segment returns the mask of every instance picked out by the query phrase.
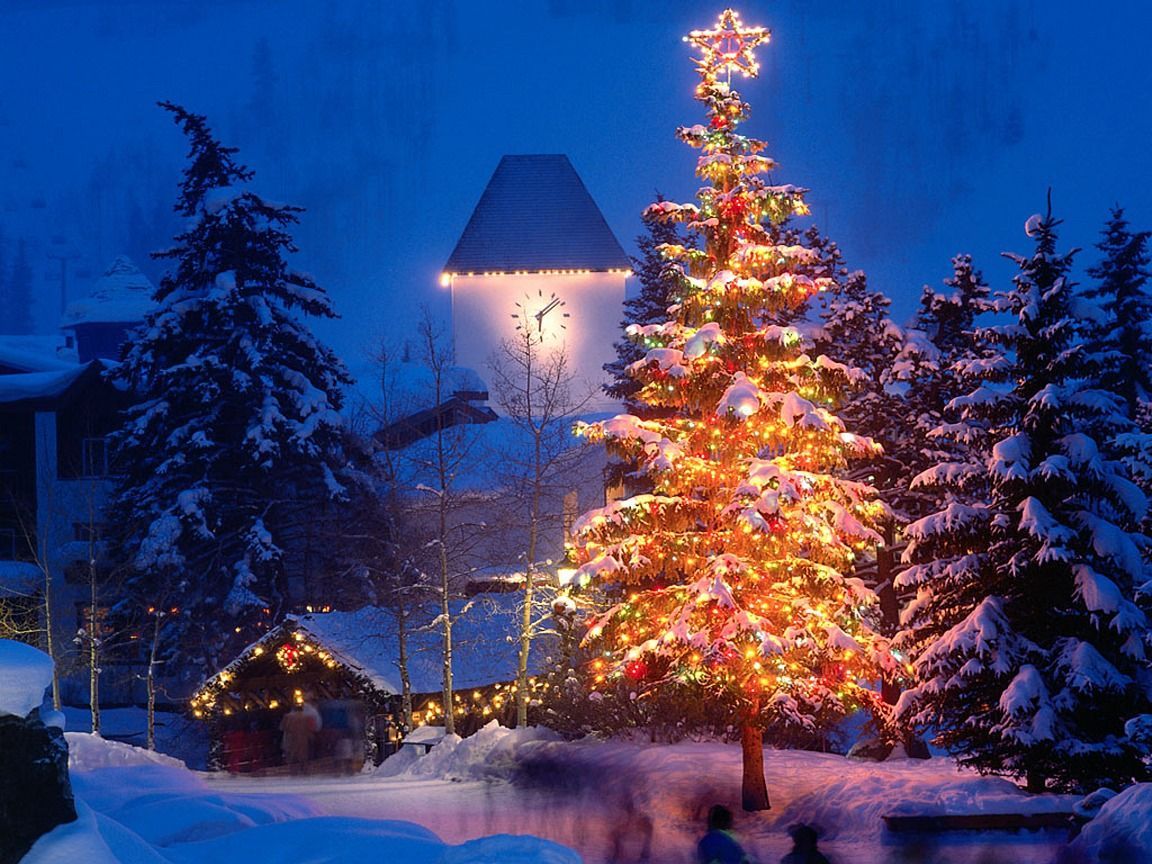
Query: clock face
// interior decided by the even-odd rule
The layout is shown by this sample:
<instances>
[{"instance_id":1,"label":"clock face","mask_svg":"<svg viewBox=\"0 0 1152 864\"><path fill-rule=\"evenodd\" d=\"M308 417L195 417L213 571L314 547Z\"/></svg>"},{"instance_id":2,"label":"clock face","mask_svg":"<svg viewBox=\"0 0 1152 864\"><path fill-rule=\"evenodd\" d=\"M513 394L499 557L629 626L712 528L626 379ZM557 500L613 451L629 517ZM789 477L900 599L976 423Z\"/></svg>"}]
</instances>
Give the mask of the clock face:
<instances>
[{"instance_id":1,"label":"clock face","mask_svg":"<svg viewBox=\"0 0 1152 864\"><path fill-rule=\"evenodd\" d=\"M566 303L554 292L545 293L542 289L528 292L516 305L516 310L511 316L516 322L516 329L541 341L560 338L567 328L567 321L571 315L565 309Z\"/></svg>"}]
</instances>

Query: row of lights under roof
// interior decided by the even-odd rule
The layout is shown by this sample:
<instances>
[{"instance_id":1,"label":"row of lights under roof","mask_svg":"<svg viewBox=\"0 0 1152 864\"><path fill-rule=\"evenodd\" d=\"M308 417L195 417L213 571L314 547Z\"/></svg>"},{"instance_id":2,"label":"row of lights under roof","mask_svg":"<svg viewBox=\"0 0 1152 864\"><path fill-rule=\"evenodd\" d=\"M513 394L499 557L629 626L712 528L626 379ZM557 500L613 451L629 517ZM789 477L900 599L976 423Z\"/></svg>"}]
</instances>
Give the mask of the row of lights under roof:
<instances>
[{"instance_id":1,"label":"row of lights under roof","mask_svg":"<svg viewBox=\"0 0 1152 864\"><path fill-rule=\"evenodd\" d=\"M604 270L594 269L566 269L532 270L464 272L453 273L447 272L441 274L440 281L441 286L450 287L453 277L461 276L473 277L478 276L495 276L550 275L566 275L600 273L606 273L628 277L633 275L632 270L628 269L613 269Z\"/></svg>"}]
</instances>

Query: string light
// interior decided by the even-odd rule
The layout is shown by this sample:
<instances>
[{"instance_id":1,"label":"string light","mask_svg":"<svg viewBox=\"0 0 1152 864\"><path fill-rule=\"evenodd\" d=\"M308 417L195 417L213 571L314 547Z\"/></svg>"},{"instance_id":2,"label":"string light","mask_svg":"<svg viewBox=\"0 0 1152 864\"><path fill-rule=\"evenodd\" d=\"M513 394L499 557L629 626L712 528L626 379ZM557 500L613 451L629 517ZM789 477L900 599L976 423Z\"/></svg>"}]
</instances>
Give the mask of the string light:
<instances>
[{"instance_id":1,"label":"string light","mask_svg":"<svg viewBox=\"0 0 1152 864\"><path fill-rule=\"evenodd\" d=\"M705 106L708 123L680 129L679 138L698 150L697 175L706 183L694 204L659 202L646 209L647 218L681 225L701 242L658 247L681 290L667 322L628 329L627 336L648 350L627 372L642 386L636 397L651 413L651 420L625 415L578 427L578 432L633 466L653 490L587 513L574 525L568 557L576 569L565 582L572 593L595 582L618 602L590 618L584 644L602 651L588 666L594 689L618 680L643 688L689 679L743 703L768 704L778 695L802 704L830 699L848 707L867 701L885 645L866 625L869 593L848 581L857 553L880 539L872 528L885 514L870 487L842 479L849 460L879 452L871 440L849 435L831 409L848 378L848 367L809 354L811 346L796 328L784 325L809 298L834 284L812 249L776 241L778 225L808 212L803 188L768 185L761 176L776 168L763 143L738 132L750 110L730 84L732 71L754 78L759 69L754 50L771 38L767 28L745 26L734 11L726 9L712 29L692 31L685 39L698 49L696 98Z\"/></svg>"}]
</instances>

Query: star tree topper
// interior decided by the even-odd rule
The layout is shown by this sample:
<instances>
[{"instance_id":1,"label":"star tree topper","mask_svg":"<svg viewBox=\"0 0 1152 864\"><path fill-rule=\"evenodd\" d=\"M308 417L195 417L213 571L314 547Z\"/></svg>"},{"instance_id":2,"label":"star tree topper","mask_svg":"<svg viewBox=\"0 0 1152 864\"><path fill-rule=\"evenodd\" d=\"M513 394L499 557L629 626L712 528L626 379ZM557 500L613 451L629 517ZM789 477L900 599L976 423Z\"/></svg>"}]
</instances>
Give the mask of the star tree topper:
<instances>
[{"instance_id":1,"label":"star tree topper","mask_svg":"<svg viewBox=\"0 0 1152 864\"><path fill-rule=\"evenodd\" d=\"M740 71L745 77L757 77L759 65L754 56L754 49L758 46L769 42L772 32L766 27L745 27L735 9L726 9L719 18L714 28L705 30L693 30L683 39L701 48L702 56L697 62L702 68L710 68L718 73L722 68L730 77L733 69Z\"/></svg>"}]
</instances>

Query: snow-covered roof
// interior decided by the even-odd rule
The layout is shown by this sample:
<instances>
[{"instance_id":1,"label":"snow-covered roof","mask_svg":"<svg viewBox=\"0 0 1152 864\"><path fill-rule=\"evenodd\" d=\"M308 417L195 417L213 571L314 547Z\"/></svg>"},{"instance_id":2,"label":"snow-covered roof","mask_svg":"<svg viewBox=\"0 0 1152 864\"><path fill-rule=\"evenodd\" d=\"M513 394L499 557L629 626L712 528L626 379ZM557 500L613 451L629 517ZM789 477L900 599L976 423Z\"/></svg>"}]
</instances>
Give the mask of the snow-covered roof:
<instances>
[{"instance_id":1,"label":"snow-covered roof","mask_svg":"<svg viewBox=\"0 0 1152 864\"><path fill-rule=\"evenodd\" d=\"M61 396L90 368L90 364L67 366L61 371L33 372L0 376L0 404L5 404L30 400L51 400Z\"/></svg>"},{"instance_id":2,"label":"snow-covered roof","mask_svg":"<svg viewBox=\"0 0 1152 864\"><path fill-rule=\"evenodd\" d=\"M363 410L381 422L390 423L437 406L435 381L432 373L425 364L411 361L390 363L385 368L373 361L366 361L360 365L349 368L355 383L348 388L346 404L354 410ZM451 366L444 368L440 388L440 404L459 393L488 393L488 386L476 371L468 367Z\"/></svg>"},{"instance_id":3,"label":"snow-covered roof","mask_svg":"<svg viewBox=\"0 0 1152 864\"><path fill-rule=\"evenodd\" d=\"M0 598L10 595L26 596L41 586L43 575L39 568L30 562L9 560L0 560Z\"/></svg>"},{"instance_id":4,"label":"snow-covered roof","mask_svg":"<svg viewBox=\"0 0 1152 864\"><path fill-rule=\"evenodd\" d=\"M454 274L557 270L629 270L632 264L566 155L542 155L504 155L484 191L443 271Z\"/></svg>"},{"instance_id":5,"label":"snow-covered roof","mask_svg":"<svg viewBox=\"0 0 1152 864\"><path fill-rule=\"evenodd\" d=\"M285 622L243 650L233 662L201 686L202 692L214 686L222 674L233 675L259 647L262 652L285 638L285 629L296 630L325 651L342 666L371 683L376 690L388 694L400 694L399 657L395 621L385 609L370 606L351 612L315 613L288 617ZM516 677L519 594L483 594L470 599L453 601L453 672L456 689L468 689L512 680ZM413 693L438 693L442 685L441 632L434 624L409 630L409 673Z\"/></svg>"},{"instance_id":6,"label":"snow-covered roof","mask_svg":"<svg viewBox=\"0 0 1152 864\"><path fill-rule=\"evenodd\" d=\"M89 297L74 301L66 308L61 325L66 328L84 324L142 322L147 311L154 305L153 296L155 288L145 275L125 255L116 258L96 284Z\"/></svg>"},{"instance_id":7,"label":"snow-covered roof","mask_svg":"<svg viewBox=\"0 0 1152 864\"><path fill-rule=\"evenodd\" d=\"M462 689L513 680L516 675L517 648L513 638L517 632L519 594L484 594L468 600L453 601L453 674L456 687ZM394 620L386 611L376 607L366 607L354 612L316 613L295 618L297 625L339 659L360 670L381 689L394 693L400 693L398 650ZM409 634L409 673L413 691L419 693L438 692L442 685L441 632L437 627L416 630Z\"/></svg>"},{"instance_id":8,"label":"snow-covered roof","mask_svg":"<svg viewBox=\"0 0 1152 864\"><path fill-rule=\"evenodd\" d=\"M0 336L0 367L5 367L22 372L38 372L53 371L74 368L76 364L60 357L58 353L61 340L60 335L8 335Z\"/></svg>"},{"instance_id":9,"label":"snow-covered roof","mask_svg":"<svg viewBox=\"0 0 1152 864\"><path fill-rule=\"evenodd\" d=\"M466 456L453 466L453 488L458 492L482 494L498 491L509 481L510 475L530 462L534 441L530 432L507 417L500 417L489 423L458 426L448 430L448 434L461 437L460 450ZM436 487L434 472L436 441L433 436L415 442L401 450L393 462L398 472L397 481L402 488L413 489L423 486ZM575 435L572 428L578 420L589 422L604 419L611 415L596 413L572 417L572 423L566 431L567 443L574 448L587 442Z\"/></svg>"}]
</instances>

